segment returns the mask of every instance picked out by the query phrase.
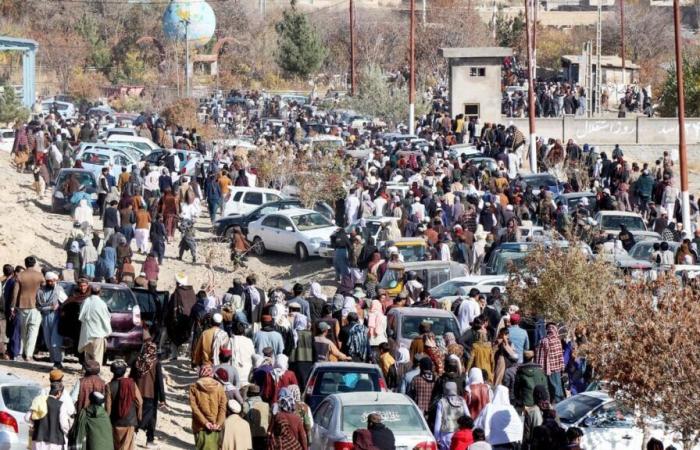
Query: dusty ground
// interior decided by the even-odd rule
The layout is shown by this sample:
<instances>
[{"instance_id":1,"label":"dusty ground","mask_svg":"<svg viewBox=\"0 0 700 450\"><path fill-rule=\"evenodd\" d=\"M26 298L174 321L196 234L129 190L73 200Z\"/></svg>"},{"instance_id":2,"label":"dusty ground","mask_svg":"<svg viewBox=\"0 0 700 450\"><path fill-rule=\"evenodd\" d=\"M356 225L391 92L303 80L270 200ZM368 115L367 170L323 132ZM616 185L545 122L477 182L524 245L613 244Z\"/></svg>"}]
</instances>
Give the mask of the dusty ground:
<instances>
[{"instance_id":1,"label":"dusty ground","mask_svg":"<svg viewBox=\"0 0 700 450\"><path fill-rule=\"evenodd\" d=\"M0 203L3 207L0 213L0 263L22 264L23 258L34 254L42 265L52 267L62 267L65 262L65 253L62 244L72 225L69 215L50 214L50 190L44 199L39 200L31 189L32 178L31 174L19 174L9 165L9 154L0 151ZM199 247L199 264L193 265L190 261L190 256L186 253L184 262L176 260L177 244L169 244L160 274L159 288L173 290L175 273L186 272L195 289L212 279L219 293L223 293L231 284L234 277L244 277L252 272L257 275L260 286L266 289L274 286L287 285L299 281L307 285L311 281L320 281L331 294L333 276L332 271L324 261L316 259L300 264L290 255L270 254L261 259L251 256L248 262L248 269L239 269L235 274L230 266L225 245L217 240L209 231L210 225L208 218L202 217L197 223ZM192 448L191 417L188 401L188 386L196 379L186 360L182 359L173 363L165 361L167 407L159 412L156 441L164 449L179 449ZM48 373L51 368L50 362L9 362L1 361L0 372L16 374L20 378L30 378L48 387ZM79 376L80 367L75 358L69 358L66 364L65 385L70 388ZM135 254L135 265L138 270L145 257ZM139 446L145 445L145 433L140 433L136 441ZM108 369L103 369L103 379L108 380L112 377ZM206 261L212 266L209 271ZM98 230L102 224L96 224Z\"/></svg>"}]
</instances>

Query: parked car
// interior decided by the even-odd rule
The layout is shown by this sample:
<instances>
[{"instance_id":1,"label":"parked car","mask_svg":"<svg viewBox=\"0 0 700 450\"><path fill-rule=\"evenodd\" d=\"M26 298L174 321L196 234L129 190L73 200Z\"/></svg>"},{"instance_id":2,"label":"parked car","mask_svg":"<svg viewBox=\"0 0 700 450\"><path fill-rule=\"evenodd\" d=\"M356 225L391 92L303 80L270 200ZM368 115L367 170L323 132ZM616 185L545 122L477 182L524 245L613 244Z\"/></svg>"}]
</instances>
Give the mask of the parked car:
<instances>
[{"instance_id":1,"label":"parked car","mask_svg":"<svg viewBox=\"0 0 700 450\"><path fill-rule=\"evenodd\" d=\"M387 386L381 370L376 364L349 362L319 362L314 365L310 374L304 393L304 401L313 410L329 395L346 392L387 392Z\"/></svg>"},{"instance_id":2,"label":"parked car","mask_svg":"<svg viewBox=\"0 0 700 450\"><path fill-rule=\"evenodd\" d=\"M41 103L42 109L43 114L47 115L55 111L64 119L71 119L75 117L77 112L74 104L68 102L56 100L46 100Z\"/></svg>"},{"instance_id":3,"label":"parked car","mask_svg":"<svg viewBox=\"0 0 700 450\"><path fill-rule=\"evenodd\" d=\"M135 128L127 127L114 127L112 128L107 128L104 132L104 139L108 139L113 136L117 136L117 139L124 136L129 136L134 137L138 136L137 130Z\"/></svg>"},{"instance_id":4,"label":"parked car","mask_svg":"<svg viewBox=\"0 0 700 450\"><path fill-rule=\"evenodd\" d=\"M447 297L457 297L460 288L465 288L468 290L472 288L478 288L481 292L484 285L489 293L492 287L499 287L500 291L505 293L505 286L508 279L508 275L471 275L461 277L453 278L438 285L429 290L430 295L437 300Z\"/></svg>"},{"instance_id":5,"label":"parked car","mask_svg":"<svg viewBox=\"0 0 700 450\"><path fill-rule=\"evenodd\" d=\"M596 228L605 232L609 236L617 237L621 230L620 225L625 225L628 230L634 237L635 241L650 240L660 241L662 236L652 231L648 231L645 223L641 215L633 212L619 211L605 211L600 211L593 217L597 224Z\"/></svg>"},{"instance_id":6,"label":"parked car","mask_svg":"<svg viewBox=\"0 0 700 450\"><path fill-rule=\"evenodd\" d=\"M0 130L0 151L11 152L13 148L14 144L15 132L13 129L8 129L4 128Z\"/></svg>"},{"instance_id":7,"label":"parked car","mask_svg":"<svg viewBox=\"0 0 700 450\"><path fill-rule=\"evenodd\" d=\"M413 308L407 307L395 307L390 309L387 315L387 332L391 348L395 350L402 345L409 349L413 339L419 336L419 325L424 322L430 323L432 332L437 336L442 336L447 332L452 332L457 336L461 335L458 321L452 312L440 309Z\"/></svg>"},{"instance_id":8,"label":"parked car","mask_svg":"<svg viewBox=\"0 0 700 450\"><path fill-rule=\"evenodd\" d=\"M517 178L510 183L514 186L519 186L524 192L527 186L530 186L534 195L539 195L540 189L544 185L548 191L552 192L553 196L555 197L562 192L562 184L552 175L548 173L539 173L535 174L527 173L519 173Z\"/></svg>"},{"instance_id":9,"label":"parked car","mask_svg":"<svg viewBox=\"0 0 700 450\"><path fill-rule=\"evenodd\" d=\"M403 394L386 392L379 392L371 394L359 395L353 393L342 393L330 395L319 405L314 414L314 424L312 429L311 450L352 450L354 446L352 440L352 435L355 430L367 427L367 419L370 414L375 413L380 415L384 424L393 432L395 439L395 449L409 450L418 448L428 450L437 450L437 444L421 412L413 401L407 396Z\"/></svg>"},{"instance_id":10,"label":"parked car","mask_svg":"<svg viewBox=\"0 0 700 450\"><path fill-rule=\"evenodd\" d=\"M295 254L300 261L306 260L310 255L318 255L322 240L330 240L331 235L336 229L335 225L316 211L304 209L290 209L267 215L249 224L248 236L252 239L257 256L262 256L266 250Z\"/></svg>"},{"instance_id":11,"label":"parked car","mask_svg":"<svg viewBox=\"0 0 700 450\"><path fill-rule=\"evenodd\" d=\"M379 235L383 224L392 222L398 222L399 219L395 217L383 216L373 216L359 220L352 224L345 227L345 232L349 234L354 231L360 234L366 243L371 238L379 249L385 242L379 240ZM324 258L334 258L335 249L331 245L330 241L324 241L318 255Z\"/></svg>"},{"instance_id":12,"label":"parked car","mask_svg":"<svg viewBox=\"0 0 700 450\"><path fill-rule=\"evenodd\" d=\"M653 246L656 242L660 244L661 241L651 240L643 240L634 244L627 253L632 258L636 260L649 261L651 260L651 255L653 251ZM671 241L667 241L670 250L675 254L680 246L680 242Z\"/></svg>"},{"instance_id":13,"label":"parked car","mask_svg":"<svg viewBox=\"0 0 700 450\"><path fill-rule=\"evenodd\" d=\"M638 419L634 413L616 401L603 391L588 391L570 397L556 404L555 409L563 427L567 428L575 426L581 428L584 432L581 444L581 448L620 450L639 450L649 438L654 437L660 440L666 445L674 445L681 448L679 437L665 432L660 419L652 420L647 431L649 434L645 437L644 431L638 427ZM700 448L696 445L694 449Z\"/></svg>"},{"instance_id":14,"label":"parked car","mask_svg":"<svg viewBox=\"0 0 700 450\"><path fill-rule=\"evenodd\" d=\"M224 205L224 211L223 215L226 216L233 214L246 214L251 212L258 207L265 204L278 201L283 200L284 196L280 191L273 189L257 187L231 187L229 199Z\"/></svg>"},{"instance_id":15,"label":"parked car","mask_svg":"<svg viewBox=\"0 0 700 450\"><path fill-rule=\"evenodd\" d=\"M106 139L106 143L112 144L117 143L122 143L137 147L148 153L161 149L161 147L159 146L150 139L135 135L113 134Z\"/></svg>"},{"instance_id":16,"label":"parked car","mask_svg":"<svg viewBox=\"0 0 700 450\"><path fill-rule=\"evenodd\" d=\"M84 168L91 171L98 179L101 171L104 167L109 167L111 175L118 179L124 168L129 173L133 165L137 165L137 161L132 158L122 151L108 150L91 149L81 152L80 159Z\"/></svg>"},{"instance_id":17,"label":"parked car","mask_svg":"<svg viewBox=\"0 0 700 450\"><path fill-rule=\"evenodd\" d=\"M588 206L586 208L592 215L597 209L597 198L595 193L588 191L582 191L580 192L574 192L562 194L556 198L556 202L560 201L564 204L566 204L570 213L572 213L576 209L583 198L586 198L588 202Z\"/></svg>"},{"instance_id":18,"label":"parked car","mask_svg":"<svg viewBox=\"0 0 700 450\"><path fill-rule=\"evenodd\" d=\"M42 394L42 386L34 381L20 378L12 373L0 374L0 450L24 450L29 448L29 424L25 420L25 416L29 409L34 398Z\"/></svg>"},{"instance_id":19,"label":"parked car","mask_svg":"<svg viewBox=\"0 0 700 450\"><path fill-rule=\"evenodd\" d=\"M404 288L404 284L406 280L406 275L410 272L414 272L418 280L423 284L423 288L428 290L448 280L465 274L464 266L457 262L435 261L419 261L404 263L389 263L379 284L379 288L384 290L389 297L394 297L401 293Z\"/></svg>"},{"instance_id":20,"label":"parked car","mask_svg":"<svg viewBox=\"0 0 700 450\"><path fill-rule=\"evenodd\" d=\"M293 199L288 199L275 202L266 203L247 214L233 214L219 218L214 224L214 231L217 236L226 236L229 240L233 233L233 229L236 225L240 227L244 235L248 235L248 224L268 214L286 209L295 209L302 208L302 204L299 200ZM328 219L332 220L333 209L324 202L317 202L313 209Z\"/></svg>"},{"instance_id":21,"label":"parked car","mask_svg":"<svg viewBox=\"0 0 700 450\"><path fill-rule=\"evenodd\" d=\"M66 192L67 183L73 178L77 182L80 187L85 187L85 192L90 195L93 210L96 206L97 200L97 178L92 171L85 169L72 169L61 169L57 175L55 187L52 194L52 201L51 208L53 213L62 213L71 212L74 206L70 202L70 197L67 197Z\"/></svg>"},{"instance_id":22,"label":"parked car","mask_svg":"<svg viewBox=\"0 0 700 450\"><path fill-rule=\"evenodd\" d=\"M117 354L127 356L140 350L143 344L143 332L141 310L137 298L129 288L123 285L100 283L101 290L100 295L110 309L112 333L107 339L106 346L106 354L111 355ZM76 287L75 283L69 282L60 282L66 294L70 296ZM72 343L68 338L64 338L64 346L70 347Z\"/></svg>"}]
</instances>

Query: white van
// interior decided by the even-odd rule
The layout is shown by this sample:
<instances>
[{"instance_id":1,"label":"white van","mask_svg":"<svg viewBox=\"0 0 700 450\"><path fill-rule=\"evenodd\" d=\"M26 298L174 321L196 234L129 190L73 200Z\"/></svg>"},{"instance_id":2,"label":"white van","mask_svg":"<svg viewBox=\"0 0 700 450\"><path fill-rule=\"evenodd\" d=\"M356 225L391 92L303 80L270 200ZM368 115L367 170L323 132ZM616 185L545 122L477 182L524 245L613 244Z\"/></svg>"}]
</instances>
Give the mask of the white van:
<instances>
[{"instance_id":1,"label":"white van","mask_svg":"<svg viewBox=\"0 0 700 450\"><path fill-rule=\"evenodd\" d=\"M230 188L230 195L229 200L225 203L223 217L233 214L245 214L266 203L279 201L285 198L283 194L277 190L267 188L251 187L234 187Z\"/></svg>"}]
</instances>

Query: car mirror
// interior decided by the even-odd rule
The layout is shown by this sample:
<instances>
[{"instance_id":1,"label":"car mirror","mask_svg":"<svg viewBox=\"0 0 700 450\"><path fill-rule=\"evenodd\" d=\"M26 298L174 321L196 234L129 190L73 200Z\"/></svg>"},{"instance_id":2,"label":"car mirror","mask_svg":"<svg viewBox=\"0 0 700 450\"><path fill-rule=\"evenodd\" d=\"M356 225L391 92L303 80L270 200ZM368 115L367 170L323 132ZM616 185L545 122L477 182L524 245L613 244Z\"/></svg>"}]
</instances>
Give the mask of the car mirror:
<instances>
[{"instance_id":1,"label":"car mirror","mask_svg":"<svg viewBox=\"0 0 700 450\"><path fill-rule=\"evenodd\" d=\"M393 329L389 328L388 330L387 328L387 337L392 338L392 340L395 336L395 331Z\"/></svg>"},{"instance_id":2,"label":"car mirror","mask_svg":"<svg viewBox=\"0 0 700 450\"><path fill-rule=\"evenodd\" d=\"M592 425L593 421L594 420L590 417L586 417L580 422L580 426L583 427L589 427Z\"/></svg>"},{"instance_id":3,"label":"car mirror","mask_svg":"<svg viewBox=\"0 0 700 450\"><path fill-rule=\"evenodd\" d=\"M290 232L294 230L293 229L291 226L286 226L285 228L285 232L286 231Z\"/></svg>"}]
</instances>

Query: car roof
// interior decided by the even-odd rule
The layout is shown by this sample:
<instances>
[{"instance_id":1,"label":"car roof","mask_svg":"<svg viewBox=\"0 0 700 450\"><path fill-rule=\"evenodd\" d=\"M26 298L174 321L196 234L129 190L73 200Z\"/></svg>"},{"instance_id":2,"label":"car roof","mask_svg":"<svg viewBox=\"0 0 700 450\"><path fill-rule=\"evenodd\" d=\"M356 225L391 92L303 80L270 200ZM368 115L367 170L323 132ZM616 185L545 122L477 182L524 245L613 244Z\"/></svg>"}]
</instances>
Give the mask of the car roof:
<instances>
[{"instance_id":1,"label":"car roof","mask_svg":"<svg viewBox=\"0 0 700 450\"><path fill-rule=\"evenodd\" d=\"M103 289L118 290L131 291L128 287L122 284L103 283L101 282L98 283L94 282L90 282L90 285L96 285ZM64 285L75 285L78 283L71 281L60 281L59 284Z\"/></svg>"},{"instance_id":2,"label":"car roof","mask_svg":"<svg viewBox=\"0 0 700 450\"><path fill-rule=\"evenodd\" d=\"M314 369L323 369L325 370L335 368L352 368L363 369L380 370L376 364L353 362L319 362L314 365Z\"/></svg>"},{"instance_id":3,"label":"car roof","mask_svg":"<svg viewBox=\"0 0 700 450\"><path fill-rule=\"evenodd\" d=\"M21 378L16 375L12 373L8 372L9 373L0 373L0 385L9 384L16 384L36 386L41 388L40 384L36 382L26 378Z\"/></svg>"},{"instance_id":4,"label":"car roof","mask_svg":"<svg viewBox=\"0 0 700 450\"><path fill-rule=\"evenodd\" d=\"M248 192L250 191L268 193L272 193L276 194L281 195L281 192L277 190L269 188L244 186L238 187L232 186L230 189L231 192Z\"/></svg>"},{"instance_id":5,"label":"car roof","mask_svg":"<svg viewBox=\"0 0 700 450\"><path fill-rule=\"evenodd\" d=\"M294 217L311 213L318 213L314 210L301 208L289 208L291 209L280 210L269 215L277 215L287 217Z\"/></svg>"},{"instance_id":6,"label":"car roof","mask_svg":"<svg viewBox=\"0 0 700 450\"><path fill-rule=\"evenodd\" d=\"M564 193L559 195L558 198L562 198L569 199L585 197L596 197L596 194L592 192L586 191L584 192L576 192Z\"/></svg>"},{"instance_id":7,"label":"car roof","mask_svg":"<svg viewBox=\"0 0 700 450\"><path fill-rule=\"evenodd\" d=\"M364 392L363 395L358 395L354 392L348 392L346 393L338 393L329 395L329 398L335 398L343 405L363 405L376 403L379 404L390 404L413 405L413 401L408 396L404 394L389 392Z\"/></svg>"},{"instance_id":8,"label":"car roof","mask_svg":"<svg viewBox=\"0 0 700 450\"><path fill-rule=\"evenodd\" d=\"M613 400L612 399L607 392L603 391L588 391L578 394L578 395L591 397L597 399L605 401Z\"/></svg>"},{"instance_id":9,"label":"car roof","mask_svg":"<svg viewBox=\"0 0 700 450\"><path fill-rule=\"evenodd\" d=\"M508 275L469 275L465 276L453 278L442 283L441 284L452 282L459 283L469 282L470 283L485 284L486 282L503 281L508 279Z\"/></svg>"},{"instance_id":10,"label":"car roof","mask_svg":"<svg viewBox=\"0 0 700 450\"><path fill-rule=\"evenodd\" d=\"M450 317L454 318L454 314L450 311L439 309L413 308L415 307L392 307L388 314L393 314L405 316L414 316L437 317Z\"/></svg>"},{"instance_id":11,"label":"car roof","mask_svg":"<svg viewBox=\"0 0 700 450\"><path fill-rule=\"evenodd\" d=\"M547 172L543 172L539 173L518 173L518 176L523 179L534 178L552 178L556 179L557 178L553 175Z\"/></svg>"},{"instance_id":12,"label":"car roof","mask_svg":"<svg viewBox=\"0 0 700 450\"><path fill-rule=\"evenodd\" d=\"M597 213L597 215L604 216L616 216L637 217L641 219L643 218L640 214L634 212L624 211L620 211L614 210L616 211L608 210L602 210Z\"/></svg>"},{"instance_id":13,"label":"car roof","mask_svg":"<svg viewBox=\"0 0 700 450\"><path fill-rule=\"evenodd\" d=\"M109 156L117 155L124 156L128 156L127 154L122 151L120 151L117 149L95 148L84 149L83 154L87 152L104 155Z\"/></svg>"}]
</instances>

